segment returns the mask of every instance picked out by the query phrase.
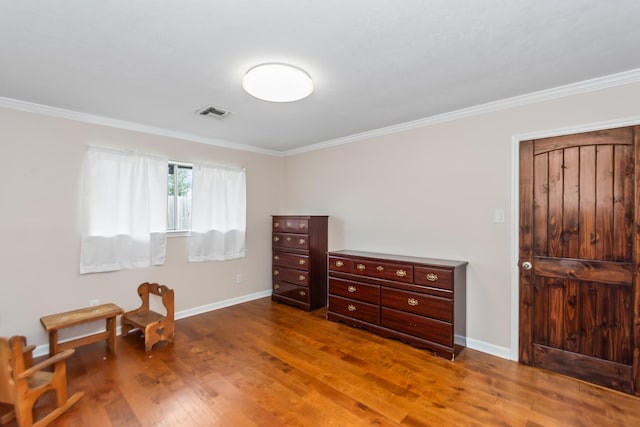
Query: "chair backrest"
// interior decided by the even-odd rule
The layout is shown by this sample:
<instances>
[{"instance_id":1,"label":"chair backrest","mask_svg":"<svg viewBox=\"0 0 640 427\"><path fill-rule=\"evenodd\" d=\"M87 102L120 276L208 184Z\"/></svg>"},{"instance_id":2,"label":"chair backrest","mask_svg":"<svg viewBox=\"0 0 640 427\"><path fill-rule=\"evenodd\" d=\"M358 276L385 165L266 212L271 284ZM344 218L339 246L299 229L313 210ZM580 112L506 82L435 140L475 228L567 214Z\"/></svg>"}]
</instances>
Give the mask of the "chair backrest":
<instances>
[{"instance_id":1,"label":"chair backrest","mask_svg":"<svg viewBox=\"0 0 640 427\"><path fill-rule=\"evenodd\" d=\"M161 285L156 283L150 283L146 282L139 285L137 292L142 300L142 307L148 311L150 307L149 298L149 294L153 294L161 297L163 306L164 306L166 313L166 317L170 319L174 319L174 290L169 288L165 285Z\"/></svg>"},{"instance_id":2,"label":"chair backrest","mask_svg":"<svg viewBox=\"0 0 640 427\"><path fill-rule=\"evenodd\" d=\"M17 370L24 371L24 361L15 359L17 353L21 358L23 337L13 337L9 339L0 336L0 403L14 404L17 397L17 388L14 379L14 372Z\"/></svg>"}]
</instances>

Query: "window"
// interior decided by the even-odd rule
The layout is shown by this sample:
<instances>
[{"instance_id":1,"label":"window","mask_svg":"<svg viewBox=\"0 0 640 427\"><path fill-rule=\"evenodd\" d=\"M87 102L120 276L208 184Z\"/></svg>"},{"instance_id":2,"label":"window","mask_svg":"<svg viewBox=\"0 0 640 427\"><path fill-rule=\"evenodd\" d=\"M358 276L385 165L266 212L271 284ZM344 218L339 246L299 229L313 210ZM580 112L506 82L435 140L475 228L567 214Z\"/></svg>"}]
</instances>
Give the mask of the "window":
<instances>
[{"instance_id":1,"label":"window","mask_svg":"<svg viewBox=\"0 0 640 427\"><path fill-rule=\"evenodd\" d=\"M168 182L167 193L168 197L167 210L167 231L188 231L191 227L192 179L192 166L184 163L169 162L168 167Z\"/></svg>"}]
</instances>

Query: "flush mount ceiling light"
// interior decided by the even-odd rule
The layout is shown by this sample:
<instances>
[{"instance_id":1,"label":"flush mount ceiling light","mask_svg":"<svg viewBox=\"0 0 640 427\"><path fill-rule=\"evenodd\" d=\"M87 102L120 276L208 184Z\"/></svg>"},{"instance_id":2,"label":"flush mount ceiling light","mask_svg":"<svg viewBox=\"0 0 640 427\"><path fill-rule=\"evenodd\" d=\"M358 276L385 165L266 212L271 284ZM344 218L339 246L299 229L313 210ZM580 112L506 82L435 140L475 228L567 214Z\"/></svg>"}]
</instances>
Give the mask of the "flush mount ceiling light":
<instances>
[{"instance_id":1,"label":"flush mount ceiling light","mask_svg":"<svg viewBox=\"0 0 640 427\"><path fill-rule=\"evenodd\" d=\"M248 70L243 79L242 84L243 89L251 95L259 99L272 102L293 102L304 98L308 96L313 92L314 88L313 82L308 74L303 70L297 67L291 65L279 63L266 63L255 66Z\"/></svg>"}]
</instances>

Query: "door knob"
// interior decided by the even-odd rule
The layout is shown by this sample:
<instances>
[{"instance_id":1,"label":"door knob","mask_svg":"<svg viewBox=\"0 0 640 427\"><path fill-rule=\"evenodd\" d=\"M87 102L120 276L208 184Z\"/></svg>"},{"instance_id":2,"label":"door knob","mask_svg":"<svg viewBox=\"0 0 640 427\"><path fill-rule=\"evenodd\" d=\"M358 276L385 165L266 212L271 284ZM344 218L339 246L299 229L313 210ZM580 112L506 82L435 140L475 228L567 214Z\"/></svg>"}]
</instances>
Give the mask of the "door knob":
<instances>
[{"instance_id":1,"label":"door knob","mask_svg":"<svg viewBox=\"0 0 640 427\"><path fill-rule=\"evenodd\" d=\"M531 270L532 266L531 262L527 261L526 261L522 263L522 268L525 270Z\"/></svg>"}]
</instances>

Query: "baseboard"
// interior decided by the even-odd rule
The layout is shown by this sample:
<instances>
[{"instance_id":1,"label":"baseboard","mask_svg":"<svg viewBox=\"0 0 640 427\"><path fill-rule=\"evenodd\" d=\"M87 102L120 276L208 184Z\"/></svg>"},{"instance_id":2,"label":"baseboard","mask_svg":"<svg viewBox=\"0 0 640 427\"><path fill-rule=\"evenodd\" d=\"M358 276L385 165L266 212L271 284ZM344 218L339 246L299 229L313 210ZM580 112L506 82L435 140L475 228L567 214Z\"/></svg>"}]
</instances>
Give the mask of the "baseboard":
<instances>
[{"instance_id":1,"label":"baseboard","mask_svg":"<svg viewBox=\"0 0 640 427\"><path fill-rule=\"evenodd\" d=\"M223 308L247 302L266 297L271 296L272 292L271 290L264 291L232 298L214 303L179 311L175 313L175 319L177 320L201 314ZM36 357L44 356L49 354L49 344L43 344L38 346L34 349L33 356ZM62 341L60 342L64 342L92 335L92 333L75 336ZM121 335L121 327L117 326L117 335Z\"/></svg>"},{"instance_id":2,"label":"baseboard","mask_svg":"<svg viewBox=\"0 0 640 427\"><path fill-rule=\"evenodd\" d=\"M272 290L268 290L232 298L225 300L176 312L175 317L176 320L186 318L250 301L266 297L271 296ZM456 344L496 356L505 359L511 359L511 353L509 348L498 346L478 340L473 339L456 334L454 340ZM36 347L34 351L34 357L39 357L49 354L49 344L44 344ZM70 338L67 341L91 335L91 333ZM121 336L121 328L119 325L117 329L117 334Z\"/></svg>"},{"instance_id":3,"label":"baseboard","mask_svg":"<svg viewBox=\"0 0 640 427\"><path fill-rule=\"evenodd\" d=\"M511 360L511 350L508 348L499 346L482 341L473 339L467 337L466 340L467 344L466 347L475 350L480 351L484 353L490 354L501 358Z\"/></svg>"}]
</instances>

